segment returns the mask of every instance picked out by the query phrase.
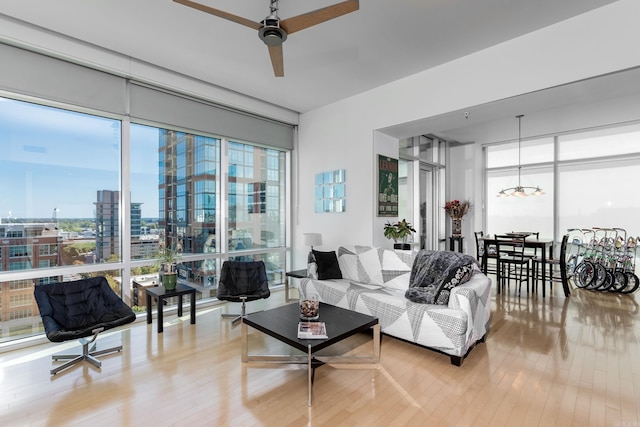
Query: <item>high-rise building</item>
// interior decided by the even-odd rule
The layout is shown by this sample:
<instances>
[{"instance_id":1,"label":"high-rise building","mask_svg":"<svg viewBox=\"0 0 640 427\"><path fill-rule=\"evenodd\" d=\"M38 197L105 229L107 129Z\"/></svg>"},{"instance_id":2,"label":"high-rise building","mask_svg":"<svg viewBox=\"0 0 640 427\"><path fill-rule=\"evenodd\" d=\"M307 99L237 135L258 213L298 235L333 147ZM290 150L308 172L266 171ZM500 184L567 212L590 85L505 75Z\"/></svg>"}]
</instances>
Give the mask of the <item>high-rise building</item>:
<instances>
[{"instance_id":1,"label":"high-rise building","mask_svg":"<svg viewBox=\"0 0 640 427\"><path fill-rule=\"evenodd\" d=\"M120 256L119 211L119 191L105 190L99 190L97 193L97 201L95 202L96 220L96 257L98 262L102 262L108 260L112 255ZM158 250L157 240L144 239L140 239L142 227L141 208L142 203L133 203L132 201L130 211L130 221L132 252L132 256L136 258L141 257L151 257L154 252Z\"/></svg>"}]
</instances>

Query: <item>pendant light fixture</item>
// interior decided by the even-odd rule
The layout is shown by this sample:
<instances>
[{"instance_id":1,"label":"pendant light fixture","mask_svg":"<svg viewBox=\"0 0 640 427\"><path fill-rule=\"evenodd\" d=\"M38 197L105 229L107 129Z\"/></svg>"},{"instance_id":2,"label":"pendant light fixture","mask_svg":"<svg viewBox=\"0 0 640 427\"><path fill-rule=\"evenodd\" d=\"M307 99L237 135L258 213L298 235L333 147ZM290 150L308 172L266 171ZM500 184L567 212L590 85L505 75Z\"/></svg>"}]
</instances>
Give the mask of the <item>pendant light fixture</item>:
<instances>
[{"instance_id":1,"label":"pendant light fixture","mask_svg":"<svg viewBox=\"0 0 640 427\"><path fill-rule=\"evenodd\" d=\"M517 115L516 117L518 120L518 185L514 187L503 189L497 194L497 197L507 197L511 196L518 197L525 197L531 195L535 196L544 195L545 193L541 190L539 186L534 187L524 186L521 185L521 120L524 115ZM526 193L525 189L533 189L534 191L530 194ZM513 191L509 193L512 189Z\"/></svg>"}]
</instances>

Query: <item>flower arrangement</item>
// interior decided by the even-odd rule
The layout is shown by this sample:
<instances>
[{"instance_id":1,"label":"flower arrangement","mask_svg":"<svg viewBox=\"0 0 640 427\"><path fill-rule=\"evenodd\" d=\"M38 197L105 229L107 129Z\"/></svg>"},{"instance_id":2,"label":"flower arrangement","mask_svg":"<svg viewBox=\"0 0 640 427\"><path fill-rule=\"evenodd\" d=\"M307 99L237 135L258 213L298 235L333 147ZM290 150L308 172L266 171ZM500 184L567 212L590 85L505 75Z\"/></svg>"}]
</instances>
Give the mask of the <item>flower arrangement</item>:
<instances>
[{"instance_id":1,"label":"flower arrangement","mask_svg":"<svg viewBox=\"0 0 640 427\"><path fill-rule=\"evenodd\" d=\"M468 211L470 207L470 201L465 201L461 202L458 200L451 200L453 201L446 202L444 208L446 213L453 219L461 219Z\"/></svg>"}]
</instances>

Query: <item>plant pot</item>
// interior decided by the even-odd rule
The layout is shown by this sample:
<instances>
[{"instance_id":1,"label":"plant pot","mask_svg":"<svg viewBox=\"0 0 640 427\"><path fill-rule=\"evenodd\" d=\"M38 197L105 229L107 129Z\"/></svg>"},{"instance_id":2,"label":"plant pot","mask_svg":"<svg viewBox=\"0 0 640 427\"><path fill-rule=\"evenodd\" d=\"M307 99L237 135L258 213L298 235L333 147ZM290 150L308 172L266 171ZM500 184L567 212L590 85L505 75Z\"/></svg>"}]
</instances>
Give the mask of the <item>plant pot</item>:
<instances>
[{"instance_id":1,"label":"plant pot","mask_svg":"<svg viewBox=\"0 0 640 427\"><path fill-rule=\"evenodd\" d=\"M173 272L175 273L163 273L161 279L163 287L164 285L165 290L171 291L176 289L177 283L177 273Z\"/></svg>"},{"instance_id":2,"label":"plant pot","mask_svg":"<svg viewBox=\"0 0 640 427\"><path fill-rule=\"evenodd\" d=\"M407 243L395 243L394 245L394 249L397 250L411 250L411 245Z\"/></svg>"}]
</instances>

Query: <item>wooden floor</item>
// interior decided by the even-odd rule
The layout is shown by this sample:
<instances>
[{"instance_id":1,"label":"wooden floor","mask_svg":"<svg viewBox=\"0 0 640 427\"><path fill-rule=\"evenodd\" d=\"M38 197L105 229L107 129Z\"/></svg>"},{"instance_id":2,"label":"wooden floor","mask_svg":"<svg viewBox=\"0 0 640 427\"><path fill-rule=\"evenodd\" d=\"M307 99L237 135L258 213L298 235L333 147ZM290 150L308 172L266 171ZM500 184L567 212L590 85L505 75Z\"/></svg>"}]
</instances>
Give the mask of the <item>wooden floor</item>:
<instances>
[{"instance_id":1,"label":"wooden floor","mask_svg":"<svg viewBox=\"0 0 640 427\"><path fill-rule=\"evenodd\" d=\"M167 315L163 334L156 334L156 326L141 321L101 338L100 346L124 344L124 352L104 357L101 372L86 363L50 377L51 355L66 346L50 343L0 354L0 426L395 426L589 426L640 427L640 313L634 297L575 290L566 300L558 286L547 298L502 294L494 297L491 330L486 343L477 345L460 368L450 365L449 357L384 336L382 340L381 365L377 370L337 369L327 365L316 370L313 407L307 407L306 372L302 365L289 365L273 368L243 366L240 360L240 327L231 328L228 320L220 320L221 307L199 310L196 326L189 324L188 314L178 320L174 314ZM250 330L250 349L281 353L286 348L255 330ZM337 350L364 354L370 349L366 333L352 339ZM282 292L274 292L268 302L273 305L285 302Z\"/></svg>"}]
</instances>

